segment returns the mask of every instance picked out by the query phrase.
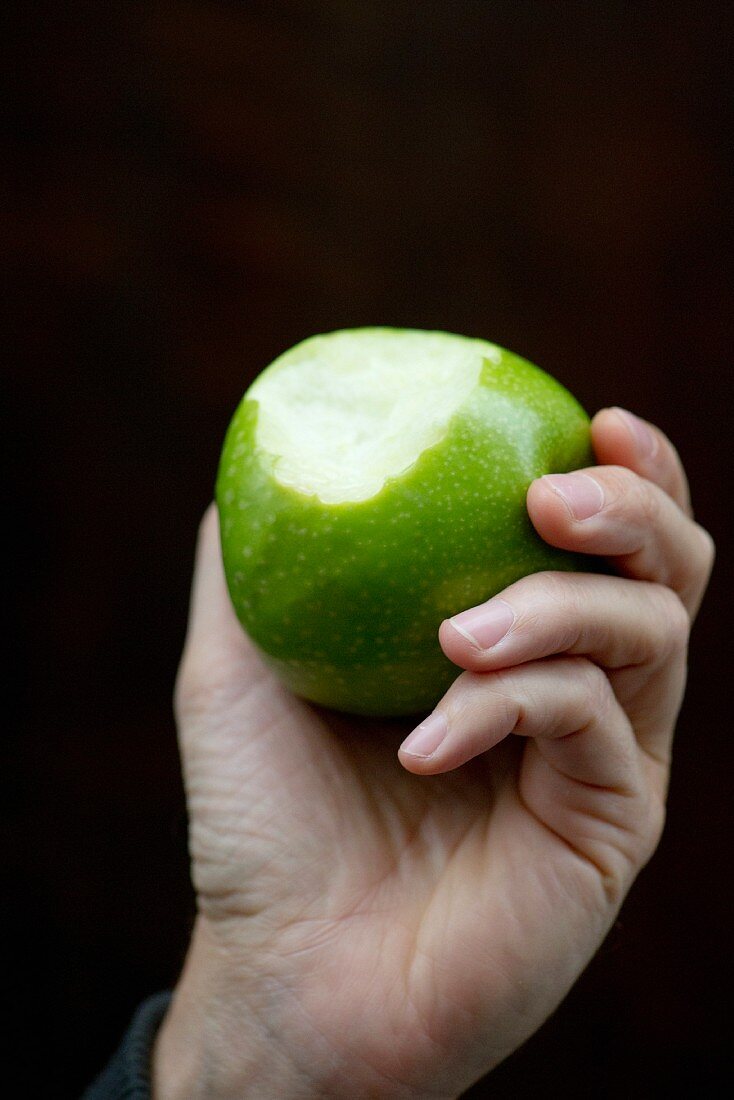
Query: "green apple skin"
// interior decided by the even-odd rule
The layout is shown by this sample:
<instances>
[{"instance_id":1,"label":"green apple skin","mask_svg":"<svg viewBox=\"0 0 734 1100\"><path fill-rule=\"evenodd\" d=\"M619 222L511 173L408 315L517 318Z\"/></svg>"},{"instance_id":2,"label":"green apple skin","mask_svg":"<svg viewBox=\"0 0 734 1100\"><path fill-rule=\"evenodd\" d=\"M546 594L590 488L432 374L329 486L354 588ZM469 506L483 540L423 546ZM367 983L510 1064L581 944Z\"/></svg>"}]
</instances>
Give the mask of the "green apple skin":
<instances>
[{"instance_id":1,"label":"green apple skin","mask_svg":"<svg viewBox=\"0 0 734 1100\"><path fill-rule=\"evenodd\" d=\"M278 483L272 472L273 458L258 451L255 440L259 404L244 395L226 435L217 481L223 559L229 591L237 616L267 662L294 694L329 708L354 714L389 717L429 711L460 672L441 651L436 634L443 619L484 601L525 575L540 571L588 569L588 560L550 547L537 536L526 513L526 491L533 480L546 473L570 471L592 463L588 415L562 385L541 370L511 352L487 344L498 363L486 358L469 401L454 414L441 442L424 450L409 470L390 480L369 500L328 504ZM272 367L326 336L309 339L276 360Z\"/></svg>"}]
</instances>

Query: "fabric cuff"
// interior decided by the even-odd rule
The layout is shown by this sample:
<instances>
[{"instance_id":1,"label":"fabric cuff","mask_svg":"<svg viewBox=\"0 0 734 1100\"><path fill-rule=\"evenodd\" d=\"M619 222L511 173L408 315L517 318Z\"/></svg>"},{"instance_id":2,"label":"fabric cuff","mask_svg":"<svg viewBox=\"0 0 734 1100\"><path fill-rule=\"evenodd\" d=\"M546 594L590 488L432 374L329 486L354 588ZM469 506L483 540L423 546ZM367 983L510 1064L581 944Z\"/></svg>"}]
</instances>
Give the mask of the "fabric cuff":
<instances>
[{"instance_id":1,"label":"fabric cuff","mask_svg":"<svg viewBox=\"0 0 734 1100\"><path fill-rule=\"evenodd\" d=\"M82 1100L150 1100L151 1090L151 1053L157 1031L169 1005L172 994L168 992L161 992L145 1000L137 1009L118 1049L102 1073L83 1095Z\"/></svg>"}]
</instances>

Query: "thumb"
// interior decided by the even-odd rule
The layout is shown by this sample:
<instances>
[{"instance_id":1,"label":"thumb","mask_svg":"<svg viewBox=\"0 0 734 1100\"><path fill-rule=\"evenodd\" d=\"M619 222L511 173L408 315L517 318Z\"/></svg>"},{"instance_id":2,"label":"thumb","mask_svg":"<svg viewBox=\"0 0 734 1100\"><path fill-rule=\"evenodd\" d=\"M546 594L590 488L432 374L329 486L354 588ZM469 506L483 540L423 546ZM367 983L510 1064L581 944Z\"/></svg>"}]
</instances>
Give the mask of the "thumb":
<instances>
[{"instance_id":1,"label":"thumb","mask_svg":"<svg viewBox=\"0 0 734 1100\"><path fill-rule=\"evenodd\" d=\"M178 714L192 703L221 702L242 696L256 681L269 674L263 665L255 648L238 621L227 590L222 560L217 506L211 503L200 524L197 544L186 641L176 683L175 699Z\"/></svg>"}]
</instances>

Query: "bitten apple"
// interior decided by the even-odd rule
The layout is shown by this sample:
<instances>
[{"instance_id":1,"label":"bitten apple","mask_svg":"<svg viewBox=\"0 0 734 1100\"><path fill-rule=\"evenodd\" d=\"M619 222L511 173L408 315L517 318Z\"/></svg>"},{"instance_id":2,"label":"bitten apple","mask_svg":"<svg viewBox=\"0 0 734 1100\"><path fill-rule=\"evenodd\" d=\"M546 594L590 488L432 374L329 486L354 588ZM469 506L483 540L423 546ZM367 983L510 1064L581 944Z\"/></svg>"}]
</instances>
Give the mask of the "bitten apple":
<instances>
[{"instance_id":1,"label":"bitten apple","mask_svg":"<svg viewBox=\"0 0 734 1100\"><path fill-rule=\"evenodd\" d=\"M582 568L583 560L548 546L533 532L524 501L531 481L545 473L570 471L591 462L589 419L577 401L553 378L514 354L483 340L445 333L367 327L314 336L281 355L254 381L235 413L224 443L217 484L224 564L234 611L266 660L295 694L328 707L357 714L394 716L431 709L458 673L439 648L437 633L441 620L488 598L528 572Z\"/></svg>"}]
</instances>

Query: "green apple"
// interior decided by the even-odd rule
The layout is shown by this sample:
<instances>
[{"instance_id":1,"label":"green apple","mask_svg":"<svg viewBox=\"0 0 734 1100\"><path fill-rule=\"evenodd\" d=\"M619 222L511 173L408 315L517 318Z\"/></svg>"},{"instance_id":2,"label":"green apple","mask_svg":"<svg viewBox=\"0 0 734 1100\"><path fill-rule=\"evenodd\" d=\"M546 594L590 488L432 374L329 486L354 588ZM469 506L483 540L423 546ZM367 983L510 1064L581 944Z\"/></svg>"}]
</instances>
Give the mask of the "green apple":
<instances>
[{"instance_id":1,"label":"green apple","mask_svg":"<svg viewBox=\"0 0 734 1100\"><path fill-rule=\"evenodd\" d=\"M442 619L485 600L524 575L541 570L570 570L582 567L582 559L549 547L534 532L525 507L529 483L545 473L569 471L591 462L589 419L575 399L554 379L518 356L486 341L447 333L366 327L311 337L280 356L255 380L236 411L225 439L217 483L224 566L231 598L238 617L268 663L295 694L328 707L357 714L393 716L431 709L459 672L440 650L436 632Z\"/></svg>"}]
</instances>

